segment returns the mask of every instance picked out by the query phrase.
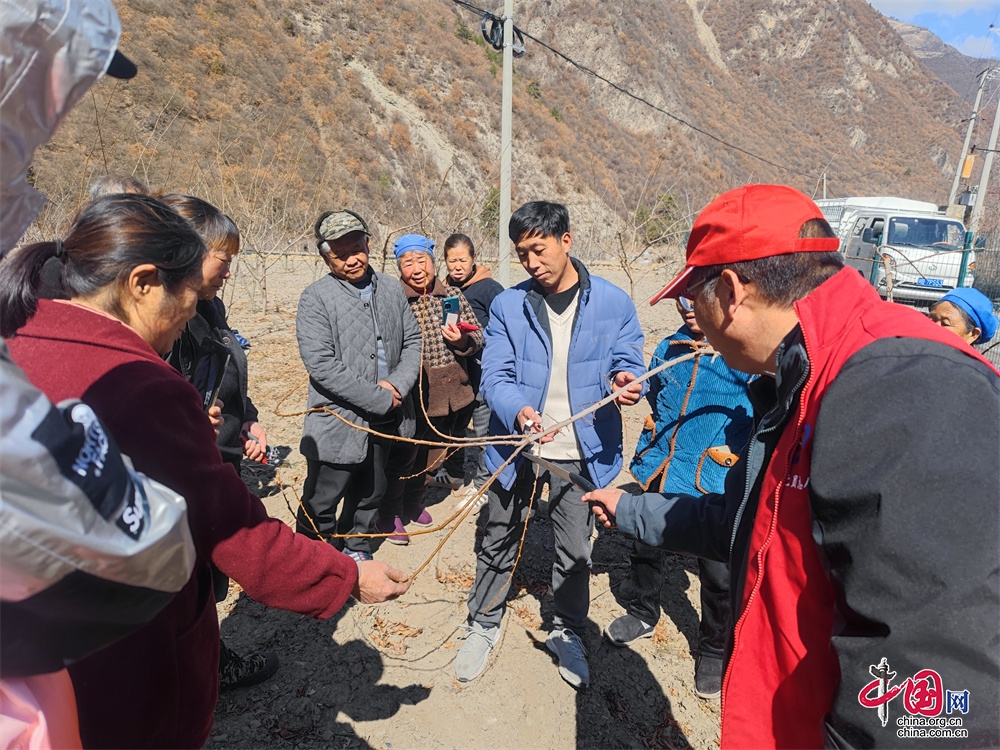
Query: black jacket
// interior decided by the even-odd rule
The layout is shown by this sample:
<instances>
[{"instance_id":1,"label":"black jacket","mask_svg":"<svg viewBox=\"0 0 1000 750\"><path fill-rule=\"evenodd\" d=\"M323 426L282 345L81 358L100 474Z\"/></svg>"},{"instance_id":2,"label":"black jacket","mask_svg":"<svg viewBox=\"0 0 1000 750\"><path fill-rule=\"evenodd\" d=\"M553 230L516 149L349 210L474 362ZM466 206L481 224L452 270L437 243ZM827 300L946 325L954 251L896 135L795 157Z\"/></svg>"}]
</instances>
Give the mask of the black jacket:
<instances>
[{"instance_id":1,"label":"black jacket","mask_svg":"<svg viewBox=\"0 0 1000 750\"><path fill-rule=\"evenodd\" d=\"M258 421L258 412L248 395L248 365L245 353L228 326L225 307L218 297L198 302L196 315L189 322L182 335L175 344L168 360L186 379L191 380L198 360L202 355L203 343L209 337L225 345L230 352L231 359L218 396L223 403L222 413L224 422L219 431L217 442L224 460L234 465L238 473L243 456L243 451L240 430L245 421Z\"/></svg>"},{"instance_id":2,"label":"black jacket","mask_svg":"<svg viewBox=\"0 0 1000 750\"><path fill-rule=\"evenodd\" d=\"M817 421L809 488L815 535L837 592L836 622L832 642L840 663L841 683L825 727L830 747L996 747L1000 741L1000 595L1000 378L984 364L949 346L916 338L882 338L864 347L847 361L823 397ZM725 493L697 497L650 494L621 498L618 522L627 533L666 549L731 563L733 612L740 613L750 539L762 475L808 374L809 364L798 327L783 341L776 379L760 378L750 388L756 429L737 466L727 476ZM858 702L858 691L872 679L868 671L874 650L903 678L927 666L949 676L945 688L968 691L979 709L961 717L969 738L937 740L898 737L891 726L873 736L871 713Z\"/></svg>"},{"instance_id":3,"label":"black jacket","mask_svg":"<svg viewBox=\"0 0 1000 750\"><path fill-rule=\"evenodd\" d=\"M446 283L458 286L474 311L480 329L484 331L489 324L490 316L489 310L494 298L504 290L503 286L492 278L487 267L477 267L472 276L464 286L455 284L449 279ZM468 359L467 363L470 382L474 390L478 393L481 377L481 363L482 351Z\"/></svg>"}]
</instances>

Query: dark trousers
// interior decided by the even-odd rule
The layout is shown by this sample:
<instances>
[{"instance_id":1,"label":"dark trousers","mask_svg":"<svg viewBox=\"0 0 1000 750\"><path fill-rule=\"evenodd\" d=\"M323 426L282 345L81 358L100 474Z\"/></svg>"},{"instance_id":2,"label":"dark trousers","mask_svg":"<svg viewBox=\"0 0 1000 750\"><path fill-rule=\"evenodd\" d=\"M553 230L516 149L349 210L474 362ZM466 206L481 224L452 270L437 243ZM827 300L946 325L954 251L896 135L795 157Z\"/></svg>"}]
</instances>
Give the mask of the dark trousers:
<instances>
[{"instance_id":1,"label":"dark trousers","mask_svg":"<svg viewBox=\"0 0 1000 750\"><path fill-rule=\"evenodd\" d=\"M421 408L416 411L416 437L422 440L443 442L441 435L453 437L465 437L465 431L475 407L475 400L458 411L439 417L426 418ZM407 516L419 515L424 506L424 497L429 477L423 472L427 469L430 446L418 445L410 474L418 474L405 482L401 501L393 504L395 508L405 512ZM443 463L454 476L464 476L464 449L458 449ZM382 515L389 516L389 508L383 510ZM399 511L392 515L400 515Z\"/></svg>"},{"instance_id":2,"label":"dark trousers","mask_svg":"<svg viewBox=\"0 0 1000 750\"><path fill-rule=\"evenodd\" d=\"M727 631L731 627L730 616L729 582L730 578L729 567L726 563L698 558L699 575L701 588L701 618L699 630L698 647L701 655L723 658ZM664 577L664 564L668 552L636 541L631 558L631 581L634 591L634 595L628 606L628 613L648 624L655 624L660 618L660 593Z\"/></svg>"},{"instance_id":3,"label":"dark trousers","mask_svg":"<svg viewBox=\"0 0 1000 750\"><path fill-rule=\"evenodd\" d=\"M412 506L404 506L404 498L406 489L410 480L404 479L418 471L415 467L415 462L420 448L415 444L406 442L393 442L390 448L385 471L387 480L387 486L383 497L378 506L378 515L384 518L391 518L404 515L411 519L420 515L420 510ZM423 492L419 495L421 503L423 498ZM424 479L424 475L420 474L420 480Z\"/></svg>"},{"instance_id":4,"label":"dark trousers","mask_svg":"<svg viewBox=\"0 0 1000 750\"><path fill-rule=\"evenodd\" d=\"M589 584L591 565L593 518L588 505L581 501L583 490L547 471L540 471L536 485L533 465L525 460L511 489L507 491L495 481L488 492L489 517L477 562L476 579L469 596L469 621L490 627L499 626L506 608L506 597L509 590L509 575L516 558L533 486L537 500L545 483L549 485L549 516L552 522L556 557L552 570L552 587L555 603L554 625L580 631L589 613ZM569 471L588 476L586 466L577 461L555 462Z\"/></svg>"},{"instance_id":5,"label":"dark trousers","mask_svg":"<svg viewBox=\"0 0 1000 750\"><path fill-rule=\"evenodd\" d=\"M387 486L385 467L389 441L369 435L367 457L360 464L337 464L307 459L307 476L296 520L296 531L312 538L324 538L330 534L373 533L376 513ZM371 538L356 537L347 539L330 539L330 543L342 550L371 553Z\"/></svg>"},{"instance_id":6,"label":"dark trousers","mask_svg":"<svg viewBox=\"0 0 1000 750\"><path fill-rule=\"evenodd\" d=\"M445 417L431 418L431 421L439 432L452 437L465 438L469 424L476 407L476 400L465 407ZM460 448L451 452L442 464L451 476L464 478L465 470L466 448ZM431 440L442 439L429 430L430 436L425 439Z\"/></svg>"},{"instance_id":7,"label":"dark trousers","mask_svg":"<svg viewBox=\"0 0 1000 750\"><path fill-rule=\"evenodd\" d=\"M473 427L473 436L479 438L486 438L489 433L489 425L492 412L483 399L482 394L478 394L475 403L475 408L472 415ZM470 453L477 456L475 460L475 471L472 484L477 487L481 487L486 484L491 474L487 469L485 463L485 448L467 448Z\"/></svg>"}]
</instances>

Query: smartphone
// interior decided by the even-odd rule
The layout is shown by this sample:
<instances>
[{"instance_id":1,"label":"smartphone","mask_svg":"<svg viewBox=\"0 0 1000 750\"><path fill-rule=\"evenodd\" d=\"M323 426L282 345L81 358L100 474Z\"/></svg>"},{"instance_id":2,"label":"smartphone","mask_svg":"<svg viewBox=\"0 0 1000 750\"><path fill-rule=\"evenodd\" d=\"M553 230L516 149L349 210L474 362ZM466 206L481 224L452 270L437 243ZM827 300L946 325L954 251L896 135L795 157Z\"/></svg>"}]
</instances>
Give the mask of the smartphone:
<instances>
[{"instance_id":1,"label":"smartphone","mask_svg":"<svg viewBox=\"0 0 1000 750\"><path fill-rule=\"evenodd\" d=\"M442 300L442 318L444 327L457 325L459 321L460 302L458 297L447 297Z\"/></svg>"},{"instance_id":2,"label":"smartphone","mask_svg":"<svg viewBox=\"0 0 1000 750\"><path fill-rule=\"evenodd\" d=\"M230 362L231 355L227 347L214 339L207 339L202 342L203 352L196 364L191 383L197 388L203 399L203 408L206 412L215 403L222 385L224 377Z\"/></svg>"}]
</instances>

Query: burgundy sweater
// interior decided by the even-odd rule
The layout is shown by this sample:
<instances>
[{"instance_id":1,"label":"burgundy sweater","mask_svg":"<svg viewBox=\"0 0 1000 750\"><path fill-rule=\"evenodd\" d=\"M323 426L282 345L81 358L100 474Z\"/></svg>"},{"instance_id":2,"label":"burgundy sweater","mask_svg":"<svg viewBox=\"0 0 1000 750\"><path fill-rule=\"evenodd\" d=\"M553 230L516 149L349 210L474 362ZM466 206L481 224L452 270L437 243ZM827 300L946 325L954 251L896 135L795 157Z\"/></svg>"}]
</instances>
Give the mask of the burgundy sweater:
<instances>
[{"instance_id":1,"label":"burgundy sweater","mask_svg":"<svg viewBox=\"0 0 1000 750\"><path fill-rule=\"evenodd\" d=\"M210 562L241 585L249 597L265 604L318 618L329 618L345 604L357 579L356 563L330 546L295 534L285 523L269 517L261 501L248 490L232 466L222 461L211 425L201 408L199 394L131 329L116 321L77 306L42 300L34 317L8 342L14 360L54 403L77 397L92 407L136 469L185 496L198 559L190 581L155 619L126 638L70 667L78 703L84 747L199 748L208 740L218 693L219 630L212 588Z\"/></svg>"}]
</instances>

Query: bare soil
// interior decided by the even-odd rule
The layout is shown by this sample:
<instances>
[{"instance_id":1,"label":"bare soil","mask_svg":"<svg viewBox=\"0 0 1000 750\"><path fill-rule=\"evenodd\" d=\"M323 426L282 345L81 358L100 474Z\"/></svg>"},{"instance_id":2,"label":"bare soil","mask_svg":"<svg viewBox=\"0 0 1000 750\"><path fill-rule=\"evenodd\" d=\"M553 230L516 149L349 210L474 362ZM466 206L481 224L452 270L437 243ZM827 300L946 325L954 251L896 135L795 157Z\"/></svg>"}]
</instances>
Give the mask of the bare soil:
<instances>
[{"instance_id":1,"label":"bare soil","mask_svg":"<svg viewBox=\"0 0 1000 750\"><path fill-rule=\"evenodd\" d=\"M694 560L671 556L661 595L663 613L654 636L625 649L611 646L601 631L624 611L615 595L629 568L630 541L617 531L602 532L594 545L589 626L583 636L589 655L592 685L579 693L562 680L544 642L553 607L550 577L553 555L551 531L543 503L531 521L508 606L502 640L493 653L491 667L476 681L463 685L454 680L452 666L467 613L466 596L475 572L475 549L483 520L470 515L400 601L374 606L353 603L325 623L266 607L248 598L234 582L227 600L218 606L223 639L238 652L273 651L281 658L281 668L269 682L221 695L209 747L352 748L718 748L719 703L694 696L693 673L699 614L699 584ZM324 271L312 258L291 259L273 265L267 270L267 313L262 313L262 295L248 273L237 273L225 295L232 325L250 339L250 391L272 444L288 447L286 463L278 469L245 463L244 479L261 496L272 515L291 524L306 465L297 448L303 417L279 418L272 411L291 392L280 412L298 411L305 407L304 373L295 343L294 318L299 292ZM669 302L650 308L645 302L672 274L677 264L636 266L634 290L620 267L591 263L592 271L632 291L646 335L646 360L660 339L677 329L679 318ZM384 544L375 556L411 573L426 560L446 531L414 537L407 548ZM631 456L648 406L626 409L626 465ZM456 501L442 490L429 491L429 510L440 521L451 515ZM626 470L615 484L626 487L632 479ZM514 282L525 278L515 263Z\"/></svg>"}]
</instances>

